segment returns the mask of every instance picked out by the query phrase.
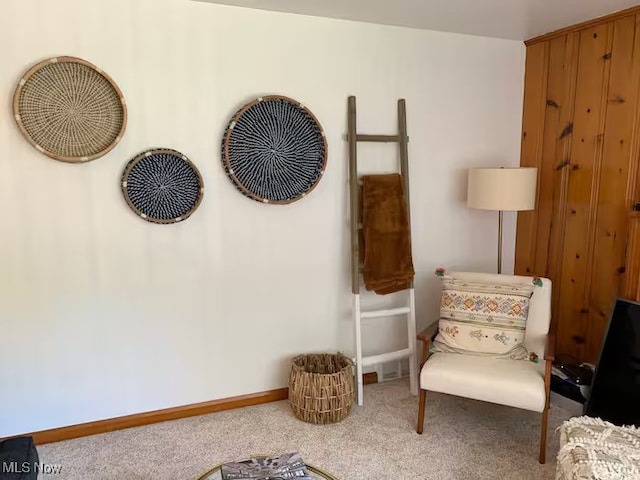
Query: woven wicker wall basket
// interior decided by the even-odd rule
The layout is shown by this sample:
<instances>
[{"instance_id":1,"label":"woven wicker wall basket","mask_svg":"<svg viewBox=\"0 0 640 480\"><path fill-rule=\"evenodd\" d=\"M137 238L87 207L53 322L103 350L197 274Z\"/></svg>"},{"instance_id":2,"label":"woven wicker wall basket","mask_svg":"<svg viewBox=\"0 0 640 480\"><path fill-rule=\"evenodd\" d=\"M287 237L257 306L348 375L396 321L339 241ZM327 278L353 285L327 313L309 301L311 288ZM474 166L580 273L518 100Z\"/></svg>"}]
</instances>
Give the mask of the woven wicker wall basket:
<instances>
[{"instance_id":1,"label":"woven wicker wall basket","mask_svg":"<svg viewBox=\"0 0 640 480\"><path fill-rule=\"evenodd\" d=\"M124 198L131 209L139 216L145 220L153 223L164 224L176 223L187 219L198 207L202 200L204 192L203 180L196 166L184 155L176 150L165 148L146 150L133 158L126 166L121 179L121 186Z\"/></svg>"},{"instance_id":2,"label":"woven wicker wall basket","mask_svg":"<svg viewBox=\"0 0 640 480\"><path fill-rule=\"evenodd\" d=\"M304 422L316 424L325 424L338 422L344 419L349 413L354 401L354 389L353 362L347 357L339 353L337 354L312 354L300 355L293 360L292 368L290 373L289 390L290 405L296 417Z\"/></svg>"},{"instance_id":3,"label":"woven wicker wall basket","mask_svg":"<svg viewBox=\"0 0 640 480\"><path fill-rule=\"evenodd\" d=\"M122 92L109 76L90 62L74 57L56 57L39 63L28 70L19 82L14 95L13 106L15 121L25 137L37 150L54 159L66 162L76 163L90 161L105 155L120 141L126 128L127 112Z\"/></svg>"},{"instance_id":4,"label":"woven wicker wall basket","mask_svg":"<svg viewBox=\"0 0 640 480\"><path fill-rule=\"evenodd\" d=\"M228 176L242 194L259 202L271 204L288 204L305 197L317 186L325 170L327 158L327 146L325 134L316 117L300 102L284 96L272 95L258 98L241 108L232 118L225 132L222 142L222 164Z\"/></svg>"}]
</instances>

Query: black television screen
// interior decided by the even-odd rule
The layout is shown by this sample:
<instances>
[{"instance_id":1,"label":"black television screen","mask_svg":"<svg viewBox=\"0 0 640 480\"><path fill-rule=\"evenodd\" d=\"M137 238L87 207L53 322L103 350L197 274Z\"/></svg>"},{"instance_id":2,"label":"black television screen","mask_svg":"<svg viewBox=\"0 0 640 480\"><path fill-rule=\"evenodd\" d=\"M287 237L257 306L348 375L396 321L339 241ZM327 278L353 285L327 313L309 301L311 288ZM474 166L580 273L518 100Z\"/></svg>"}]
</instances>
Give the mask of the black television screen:
<instances>
[{"instance_id":1,"label":"black television screen","mask_svg":"<svg viewBox=\"0 0 640 480\"><path fill-rule=\"evenodd\" d=\"M631 425L640 426L640 303L617 299L610 320L608 330L604 338L599 360L595 372L588 401L585 406L585 414L592 417L597 417L618 425Z\"/></svg>"}]
</instances>

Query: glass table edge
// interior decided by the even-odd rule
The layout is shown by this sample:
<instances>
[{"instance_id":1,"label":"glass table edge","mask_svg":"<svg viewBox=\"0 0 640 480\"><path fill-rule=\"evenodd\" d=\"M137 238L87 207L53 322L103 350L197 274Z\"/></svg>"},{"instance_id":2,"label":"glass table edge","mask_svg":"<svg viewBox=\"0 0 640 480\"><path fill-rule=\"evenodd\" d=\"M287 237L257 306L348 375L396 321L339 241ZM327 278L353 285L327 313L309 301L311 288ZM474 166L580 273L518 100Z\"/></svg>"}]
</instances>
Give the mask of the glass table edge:
<instances>
[{"instance_id":1,"label":"glass table edge","mask_svg":"<svg viewBox=\"0 0 640 480\"><path fill-rule=\"evenodd\" d=\"M323 476L328 480L339 480L338 478L327 472L319 468L309 464L305 464L311 472L319 474ZM195 480L206 480L208 476L220 469L224 462L214 466L194 479ZM257 456L262 456L260 455L254 455Z\"/></svg>"}]
</instances>

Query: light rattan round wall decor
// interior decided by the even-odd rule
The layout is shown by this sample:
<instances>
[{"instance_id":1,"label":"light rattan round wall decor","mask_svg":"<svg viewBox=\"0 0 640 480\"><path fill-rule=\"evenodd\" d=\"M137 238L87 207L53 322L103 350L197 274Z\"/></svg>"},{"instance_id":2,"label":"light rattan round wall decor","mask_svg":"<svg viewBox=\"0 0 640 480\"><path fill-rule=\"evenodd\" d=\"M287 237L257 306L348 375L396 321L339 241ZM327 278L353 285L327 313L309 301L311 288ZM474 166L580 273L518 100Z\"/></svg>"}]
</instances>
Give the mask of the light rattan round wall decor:
<instances>
[{"instance_id":1,"label":"light rattan round wall decor","mask_svg":"<svg viewBox=\"0 0 640 480\"><path fill-rule=\"evenodd\" d=\"M171 149L161 148L146 151L139 154L128 163L123 173L121 183L123 194L127 203L133 211L143 219L154 223L167 224L179 222L189 217L200 205L204 193L203 180L197 168L186 156L179 152Z\"/></svg>"},{"instance_id":2,"label":"light rattan round wall decor","mask_svg":"<svg viewBox=\"0 0 640 480\"><path fill-rule=\"evenodd\" d=\"M95 65L77 57L55 57L39 63L28 70L19 82L14 95L13 107L16 123L27 140L38 150L48 156L57 160L74 163L90 161L105 155L120 141L126 128L127 116L126 104L121 91L112 79Z\"/></svg>"},{"instance_id":3,"label":"light rattan round wall decor","mask_svg":"<svg viewBox=\"0 0 640 480\"><path fill-rule=\"evenodd\" d=\"M248 197L260 202L276 204L287 204L305 197L319 182L326 168L327 154L326 137L318 120L303 104L290 98L277 95L259 97L243 107L234 115L225 132L222 143L222 163L227 174L239 191Z\"/></svg>"}]
</instances>

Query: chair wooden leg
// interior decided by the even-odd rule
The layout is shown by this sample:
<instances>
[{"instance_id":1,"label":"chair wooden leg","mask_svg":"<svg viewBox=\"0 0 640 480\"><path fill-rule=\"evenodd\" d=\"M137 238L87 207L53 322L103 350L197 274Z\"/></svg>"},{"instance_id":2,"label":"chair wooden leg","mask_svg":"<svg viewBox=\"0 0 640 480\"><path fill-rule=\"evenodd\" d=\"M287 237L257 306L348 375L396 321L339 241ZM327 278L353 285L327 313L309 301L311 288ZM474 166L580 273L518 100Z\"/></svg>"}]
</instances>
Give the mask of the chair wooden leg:
<instances>
[{"instance_id":1,"label":"chair wooden leg","mask_svg":"<svg viewBox=\"0 0 640 480\"><path fill-rule=\"evenodd\" d=\"M547 434L548 412L548 405L542 413L541 420L541 434L540 441L539 464L545 464L546 460L546 446Z\"/></svg>"},{"instance_id":2,"label":"chair wooden leg","mask_svg":"<svg viewBox=\"0 0 640 480\"><path fill-rule=\"evenodd\" d=\"M418 417L417 426L416 430L418 434L422 434L423 432L424 420L425 408L426 394L426 390L420 388L419 395L419 404Z\"/></svg>"},{"instance_id":3,"label":"chair wooden leg","mask_svg":"<svg viewBox=\"0 0 640 480\"><path fill-rule=\"evenodd\" d=\"M547 434L548 414L550 402L550 387L552 360L547 360L545 367L545 376L544 380L545 386L545 406L541 418L541 434L540 441L539 464L545 464L546 460L546 446Z\"/></svg>"}]
</instances>

